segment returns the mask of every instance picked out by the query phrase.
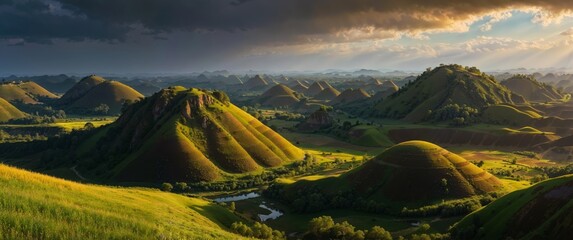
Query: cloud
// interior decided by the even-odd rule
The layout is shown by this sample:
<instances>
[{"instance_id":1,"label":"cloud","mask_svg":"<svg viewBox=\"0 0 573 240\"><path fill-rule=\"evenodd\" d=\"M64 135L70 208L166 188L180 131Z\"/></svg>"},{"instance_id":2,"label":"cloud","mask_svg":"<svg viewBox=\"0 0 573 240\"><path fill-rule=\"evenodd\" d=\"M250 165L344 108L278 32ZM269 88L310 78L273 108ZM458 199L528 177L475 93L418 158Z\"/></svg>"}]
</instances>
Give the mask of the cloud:
<instances>
[{"instance_id":1,"label":"cloud","mask_svg":"<svg viewBox=\"0 0 573 240\"><path fill-rule=\"evenodd\" d=\"M512 13L508 11L504 12L497 12L490 15L489 14L490 19L487 22L480 26L480 30L484 32L489 31L492 29L492 25L495 23L500 22L504 20L509 19L512 15Z\"/></svg>"},{"instance_id":2,"label":"cloud","mask_svg":"<svg viewBox=\"0 0 573 240\"><path fill-rule=\"evenodd\" d=\"M116 41L123 40L126 35L131 29L126 25L112 24L96 19L67 15L64 10L58 8L58 2L34 0L0 0L0 39L5 39L9 42L19 39L26 42L47 44L51 43L53 39L66 39L72 41L94 40L107 41Z\"/></svg>"},{"instance_id":3,"label":"cloud","mask_svg":"<svg viewBox=\"0 0 573 240\"><path fill-rule=\"evenodd\" d=\"M573 28L568 28L570 29L564 31L559 35L566 36L573 36Z\"/></svg>"},{"instance_id":4,"label":"cloud","mask_svg":"<svg viewBox=\"0 0 573 240\"><path fill-rule=\"evenodd\" d=\"M285 45L296 45L309 42L338 43L376 39L392 39L398 36L407 36L415 38L427 38L427 33L444 32L466 32L472 24L488 15L489 20L480 27L484 31L491 29L492 25L512 16L510 11L514 9L531 12L535 16L532 21L545 25L560 22L563 18L571 15L573 8L573 2L558 0L497 0L493 1L473 0L458 1L440 0L416 0L394 1L365 0L359 1L333 0L168 0L31 0L0 0L0 39L19 38L33 42L48 42L52 39L114 41L124 41L130 33L150 33L156 35L167 35L174 32L183 31L198 34L209 34L214 32L247 33L249 40L255 39L254 44Z\"/></svg>"}]
</instances>

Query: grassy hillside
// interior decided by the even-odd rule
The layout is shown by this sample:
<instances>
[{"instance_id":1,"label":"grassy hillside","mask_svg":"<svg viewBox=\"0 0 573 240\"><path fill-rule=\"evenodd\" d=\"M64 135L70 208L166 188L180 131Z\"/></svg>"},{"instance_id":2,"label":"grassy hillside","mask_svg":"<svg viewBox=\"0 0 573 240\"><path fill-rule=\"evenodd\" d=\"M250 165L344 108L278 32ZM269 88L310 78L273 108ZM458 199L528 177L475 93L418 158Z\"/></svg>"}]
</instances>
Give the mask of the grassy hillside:
<instances>
[{"instance_id":1,"label":"grassy hillside","mask_svg":"<svg viewBox=\"0 0 573 240\"><path fill-rule=\"evenodd\" d=\"M93 109L101 104L105 104L109 106L109 112L107 113L114 114L119 113L122 107L123 102L127 100L136 101L144 97L144 96L132 88L122 83L115 81L107 81L96 86L91 89L80 98L73 102L68 108L71 109Z\"/></svg>"},{"instance_id":2,"label":"grassy hillside","mask_svg":"<svg viewBox=\"0 0 573 240\"><path fill-rule=\"evenodd\" d=\"M308 86L307 86L298 80L296 80L294 84L291 87L291 89L298 93L304 93L308 90Z\"/></svg>"},{"instance_id":3,"label":"grassy hillside","mask_svg":"<svg viewBox=\"0 0 573 240\"><path fill-rule=\"evenodd\" d=\"M28 82L23 82L18 86L21 88L29 94L37 98L50 98L54 99L59 97L44 88L36 83L31 81L26 81Z\"/></svg>"},{"instance_id":4,"label":"grassy hillside","mask_svg":"<svg viewBox=\"0 0 573 240\"><path fill-rule=\"evenodd\" d=\"M82 154L88 160L80 163L81 170L86 171L98 178L112 178L120 181L141 182L214 181L231 174L239 174L258 171L267 167L276 167L288 162L302 160L304 153L278 134L241 109L231 104L227 96L221 92L212 92L196 89L186 89L182 87L173 87L162 91L133 105L114 123L102 130L106 132L89 141L80 148L86 149Z\"/></svg>"},{"instance_id":5,"label":"grassy hillside","mask_svg":"<svg viewBox=\"0 0 573 240\"><path fill-rule=\"evenodd\" d=\"M564 97L556 88L550 85L539 82L530 76L522 75L516 75L512 77L501 82L501 84L505 86L513 92L521 95L529 101L544 102L560 100Z\"/></svg>"},{"instance_id":6,"label":"grassy hillside","mask_svg":"<svg viewBox=\"0 0 573 240\"><path fill-rule=\"evenodd\" d=\"M244 87L251 90L256 90L266 88L269 84L266 80L259 75L256 75L243 84Z\"/></svg>"},{"instance_id":7,"label":"grassy hillside","mask_svg":"<svg viewBox=\"0 0 573 240\"><path fill-rule=\"evenodd\" d=\"M242 237L226 232L224 229L240 219L224 208L203 200L147 189L106 187L93 185L86 185L59 179L6 166L0 165L0 216L0 234L2 239L238 239Z\"/></svg>"},{"instance_id":8,"label":"grassy hillside","mask_svg":"<svg viewBox=\"0 0 573 240\"><path fill-rule=\"evenodd\" d=\"M339 91L332 87L329 87L324 89L315 96L314 98L318 100L332 100L336 98L340 93Z\"/></svg>"},{"instance_id":9,"label":"grassy hillside","mask_svg":"<svg viewBox=\"0 0 573 240\"><path fill-rule=\"evenodd\" d=\"M94 75L90 75L82 79L66 92L60 99L60 103L63 104L68 104L82 97L83 96L90 90L94 87L106 81L105 79L99 76Z\"/></svg>"},{"instance_id":10,"label":"grassy hillside","mask_svg":"<svg viewBox=\"0 0 573 240\"><path fill-rule=\"evenodd\" d=\"M571 227L573 223L573 183L573 176L570 175L548 180L537 184L528 188L511 193L495 201L484 208L466 217L453 228L452 233L457 239L569 239L571 235Z\"/></svg>"},{"instance_id":11,"label":"grassy hillside","mask_svg":"<svg viewBox=\"0 0 573 240\"><path fill-rule=\"evenodd\" d=\"M72 112L84 113L87 112L92 111L97 107L103 104L107 105L109 108L107 114L116 114L120 113L122 106L125 101L137 101L144 96L132 88L120 82L106 80L101 77L92 75L84 78L59 99L58 104L61 107Z\"/></svg>"},{"instance_id":12,"label":"grassy hillside","mask_svg":"<svg viewBox=\"0 0 573 240\"><path fill-rule=\"evenodd\" d=\"M388 138L378 127L365 125L359 125L361 126L356 126L349 130L349 141L354 144L362 146L370 146L374 147L385 146L389 146L393 144Z\"/></svg>"},{"instance_id":13,"label":"grassy hillside","mask_svg":"<svg viewBox=\"0 0 573 240\"><path fill-rule=\"evenodd\" d=\"M23 118L26 117L26 114L22 112L14 106L7 101L2 98L0 98L0 122L4 122L13 119Z\"/></svg>"},{"instance_id":14,"label":"grassy hillside","mask_svg":"<svg viewBox=\"0 0 573 240\"><path fill-rule=\"evenodd\" d=\"M340 104L346 104L370 98L371 96L362 89L358 88L360 89L347 89L345 90L334 99L329 103L333 105Z\"/></svg>"},{"instance_id":15,"label":"grassy hillside","mask_svg":"<svg viewBox=\"0 0 573 240\"><path fill-rule=\"evenodd\" d=\"M295 91L291 89L287 86L283 84L278 84L266 91L258 98L257 102L264 106L276 107L285 106L289 106L298 103L299 99Z\"/></svg>"},{"instance_id":16,"label":"grassy hillside","mask_svg":"<svg viewBox=\"0 0 573 240\"><path fill-rule=\"evenodd\" d=\"M12 83L8 83L0 84L0 97L10 102L17 101L28 104L35 104L39 103L42 99L47 98L57 98L57 96L45 89L39 85L33 82L28 81L26 82Z\"/></svg>"},{"instance_id":17,"label":"grassy hillside","mask_svg":"<svg viewBox=\"0 0 573 240\"><path fill-rule=\"evenodd\" d=\"M495 106L490 106L484 109L481 116L481 121L489 123L498 124L520 126L525 126L530 125L535 122L535 120L542 117L534 112L527 112L519 110L512 106L506 105L493 105Z\"/></svg>"},{"instance_id":18,"label":"grassy hillside","mask_svg":"<svg viewBox=\"0 0 573 240\"><path fill-rule=\"evenodd\" d=\"M494 105L504 103L519 103L524 102L522 97L511 93L511 91L497 82L491 77L481 72L475 68L464 67L459 65L444 65L423 73L414 81L406 85L397 92L375 106L375 115L383 117L404 119L410 121L421 121L430 118L436 113L450 105L464 106L479 110L490 105Z\"/></svg>"},{"instance_id":19,"label":"grassy hillside","mask_svg":"<svg viewBox=\"0 0 573 240\"><path fill-rule=\"evenodd\" d=\"M311 188L315 187L328 195L334 195L340 192L350 192L367 200L372 200L378 203L390 203L394 206L418 206L432 203L444 199L452 199L463 198L495 191L504 190L503 183L497 178L459 156L431 143L422 141L411 141L398 144L386 150L373 159L368 161L359 167L337 177L326 178L314 181L300 181L287 187L287 196L294 191L305 188Z\"/></svg>"},{"instance_id":20,"label":"grassy hillside","mask_svg":"<svg viewBox=\"0 0 573 240\"><path fill-rule=\"evenodd\" d=\"M304 93L305 95L313 97L320 93L325 88L318 82L314 82L314 83L310 85L306 91Z\"/></svg>"}]
</instances>

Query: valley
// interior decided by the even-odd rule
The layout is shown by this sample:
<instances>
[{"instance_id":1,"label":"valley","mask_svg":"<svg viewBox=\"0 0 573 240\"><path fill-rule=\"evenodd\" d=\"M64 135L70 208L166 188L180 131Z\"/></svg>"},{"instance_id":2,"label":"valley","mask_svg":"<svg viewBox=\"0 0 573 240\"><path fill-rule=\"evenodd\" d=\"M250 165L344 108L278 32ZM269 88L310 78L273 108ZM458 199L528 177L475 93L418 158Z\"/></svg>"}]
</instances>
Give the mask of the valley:
<instances>
[{"instance_id":1,"label":"valley","mask_svg":"<svg viewBox=\"0 0 573 240\"><path fill-rule=\"evenodd\" d=\"M427 70L415 78L375 77L338 77L328 81L319 75L281 77L265 75L242 77L248 81L224 82L217 78L239 79L237 76L220 77L199 75L188 80L173 80L147 97L121 82L93 75L79 79L62 94L25 94L27 103L14 99L4 101L0 117L0 184L8 193L1 197L2 235L17 239L64 239L74 238L97 239L238 239L242 237L266 239L496 239L500 236L534 237L550 228L558 236L563 236L562 225L570 216L557 208L542 209L546 201L568 208L568 180L573 172L573 150L570 94L549 84L539 82L529 75L517 75L501 82L475 68L456 65L443 65ZM563 221L541 224L523 216L549 214ZM11 83L16 92L43 88L28 81ZM526 234L519 224L508 224L515 220L539 227ZM342 232L356 237L339 237ZM496 210L509 203L511 208Z\"/></svg>"}]
</instances>

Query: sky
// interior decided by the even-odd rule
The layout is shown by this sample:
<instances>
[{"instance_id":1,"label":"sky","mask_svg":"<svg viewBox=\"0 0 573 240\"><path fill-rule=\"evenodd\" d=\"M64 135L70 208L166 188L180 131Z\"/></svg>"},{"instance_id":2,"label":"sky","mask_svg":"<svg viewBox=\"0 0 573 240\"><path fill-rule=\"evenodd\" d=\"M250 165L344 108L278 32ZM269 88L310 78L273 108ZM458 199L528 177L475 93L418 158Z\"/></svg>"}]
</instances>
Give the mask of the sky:
<instances>
[{"instance_id":1,"label":"sky","mask_svg":"<svg viewBox=\"0 0 573 240\"><path fill-rule=\"evenodd\" d=\"M573 1L557 0L403 0L399 1L379 0L111 0L0 0L0 74L117 73L185 73L226 69L232 71L320 71L330 69L349 70L364 69L417 71L444 63L454 63L476 67L488 71L518 68L573 68Z\"/></svg>"}]
</instances>

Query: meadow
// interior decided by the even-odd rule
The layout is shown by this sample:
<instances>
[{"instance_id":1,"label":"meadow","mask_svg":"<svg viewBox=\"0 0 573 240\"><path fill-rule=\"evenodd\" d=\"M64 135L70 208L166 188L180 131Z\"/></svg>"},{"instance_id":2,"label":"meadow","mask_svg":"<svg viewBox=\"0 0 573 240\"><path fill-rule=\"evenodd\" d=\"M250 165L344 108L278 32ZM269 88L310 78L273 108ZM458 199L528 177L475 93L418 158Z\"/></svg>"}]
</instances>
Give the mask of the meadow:
<instances>
[{"instance_id":1,"label":"meadow","mask_svg":"<svg viewBox=\"0 0 573 240\"><path fill-rule=\"evenodd\" d=\"M198 239L239 239L240 237L224 231L234 222L243 220L225 208L205 200L167 193L152 189L109 187L76 183L18 169L0 164L0 186L3 190L0 194L0 239Z\"/></svg>"}]
</instances>

